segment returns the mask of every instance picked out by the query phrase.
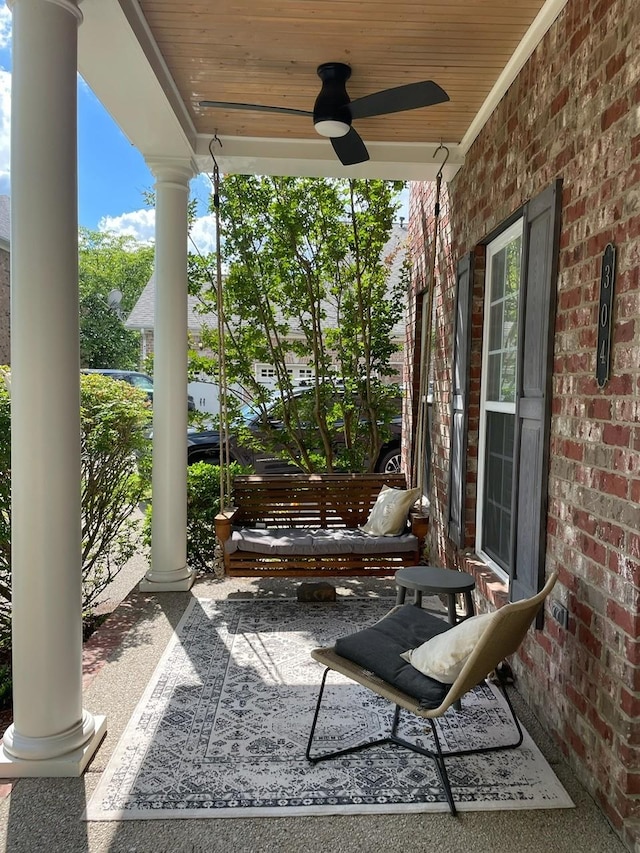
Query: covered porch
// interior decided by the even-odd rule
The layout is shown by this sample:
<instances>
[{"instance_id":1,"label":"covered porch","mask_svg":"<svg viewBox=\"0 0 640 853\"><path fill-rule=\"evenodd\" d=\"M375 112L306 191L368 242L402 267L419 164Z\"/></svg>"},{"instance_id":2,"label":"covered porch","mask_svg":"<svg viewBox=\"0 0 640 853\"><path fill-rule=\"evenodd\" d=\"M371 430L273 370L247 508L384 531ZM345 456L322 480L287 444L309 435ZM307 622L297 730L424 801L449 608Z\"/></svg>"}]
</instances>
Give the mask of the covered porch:
<instances>
[{"instance_id":1,"label":"covered porch","mask_svg":"<svg viewBox=\"0 0 640 853\"><path fill-rule=\"evenodd\" d=\"M624 853L625 849L594 802L565 762L556 746L515 690L510 692L519 716L574 802L576 808L470 812L453 819L448 813L342 815L271 818L126 820L103 822L84 822L82 814L190 600L237 601L240 597L268 603L296 597L297 579L237 579L197 581L189 592L169 592L159 596L134 590L87 643L84 654L84 701L86 708L108 714L108 734L81 779L23 779L4 784L0 801L0 835L7 850L28 852L38 848L69 853L119 853L155 850L182 853L230 849L260 853L285 850L291 853L358 853L372 848L398 853L408 849L479 853L537 853L542 845L549 850L571 853ZM364 596L374 605L382 600L393 600L395 590L392 578L334 580L338 597L343 602ZM444 615L444 608L437 598L424 600L424 607ZM140 561L138 571L145 572L145 563ZM302 613L309 605L297 603ZM331 603L315 607L332 608Z\"/></svg>"},{"instance_id":2,"label":"covered porch","mask_svg":"<svg viewBox=\"0 0 640 853\"><path fill-rule=\"evenodd\" d=\"M561 261L545 267L552 302L558 290L559 319L533 331L562 356L541 366L538 386L556 430L540 444L544 471L536 481L538 507L529 531L538 575L560 567L562 605L521 661L522 683L548 717L544 722L620 834L631 844L637 832L638 588L638 370L637 349L638 227L632 188L638 184L637 69L630 47L639 24L636 6L628 1L537 0L523 6L498 2L438 4L338 3L315 7L292 0L274 10L253 4L176 4L159 0L15 0L12 153L12 354L14 517L14 723L4 739L2 776L79 776L95 754L86 782L59 782L77 798L106 758L133 694L138 695L185 601L201 590L186 562L186 392L187 202L190 177L211 168L211 139L222 171L413 180L423 189L414 196L417 221L428 221L443 143L450 153L441 177L450 184L442 226L471 261L456 274L469 296L466 380L474 395L455 432L459 363L452 355L457 297L447 282L439 305L437 460L434 488L438 516L433 553L452 568L474 564L475 445L459 442L469 421L476 436L482 331L484 248L498 239L491 229L515 224L554 180L555 230ZM83 691L79 585L78 396L76 137L75 97L77 67L156 175L156 264L154 502L152 559L138 592L143 621L131 623L125 652ZM431 78L447 91L451 102L356 122L371 159L344 167L307 116L319 89L316 67L331 59L352 65L351 98ZM620 246L621 294L611 382L603 393L591 374L596 334L596 263L607 240ZM559 832L556 849L576 850L584 837L577 810L546 821L517 814L490 843L513 843L512 827L522 820L517 846L538 844L550 827ZM478 560L477 587L486 607L504 600L510 584ZM411 302L414 391L421 350L421 302ZM201 107L203 100L276 106L285 113ZM45 804L52 785L30 780L18 786L8 810L19 808L21 791L41 792ZM497 825L493 816L463 819L479 838ZM429 280L423 232L416 253L423 281ZM546 232L540 232L530 271L535 283ZM276 826L263 848L288 847ZM448 457L453 447L459 463L454 484ZM449 248L443 251L441 270L454 268ZM591 800L578 789L574 795L589 812ZM604 833L602 850L616 849L617 842ZM127 690L139 662L141 684ZM551 710L544 701L547 690L555 691ZM328 840L340 846L331 822ZM96 752L108 722L106 746ZM396 818L383 827L393 837Z\"/></svg>"},{"instance_id":3,"label":"covered porch","mask_svg":"<svg viewBox=\"0 0 640 853\"><path fill-rule=\"evenodd\" d=\"M187 211L189 179L211 165L209 147L215 134L223 144L216 154L222 171L433 180L442 166L435 149L444 141L450 153L442 178L451 180L496 103L565 4L563 0L536 1L521 12L490 3L489 17L502 25L487 47L470 32L478 26L487 35L480 11L454 5L446 15L440 7L405 6L398 10L377 2L344 9L338 2L321 23L302 4L291 2L277 12L247 4L244 15L234 6L183 5L129 0L38 0L13 3L12 225L12 402L14 723L4 735L0 774L9 775L74 775L82 772L104 734L106 719L82 710L79 574L80 538L77 238L76 75L77 68L145 159L156 178L156 304L152 560L140 589L156 593L189 590L195 578L186 563ZM317 92L316 66L330 58L354 63L352 97L437 76L452 103L363 121L357 125L367 140L370 159L345 168L306 116L266 121L260 112L212 110L199 105L203 99L296 103L308 110ZM245 49L234 48L236 29L246 41ZM482 73L469 69L469 52Z\"/></svg>"}]
</instances>

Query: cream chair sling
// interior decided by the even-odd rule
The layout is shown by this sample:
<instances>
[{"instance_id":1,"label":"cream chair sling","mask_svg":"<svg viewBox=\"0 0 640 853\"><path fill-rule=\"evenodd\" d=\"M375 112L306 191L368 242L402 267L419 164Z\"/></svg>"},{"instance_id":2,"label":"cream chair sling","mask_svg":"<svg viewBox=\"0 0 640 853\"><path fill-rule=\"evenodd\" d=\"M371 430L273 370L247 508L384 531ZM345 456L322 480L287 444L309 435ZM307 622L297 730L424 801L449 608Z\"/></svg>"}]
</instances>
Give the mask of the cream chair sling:
<instances>
[{"instance_id":1,"label":"cream chair sling","mask_svg":"<svg viewBox=\"0 0 640 853\"><path fill-rule=\"evenodd\" d=\"M439 634L443 640L452 632L462 628L464 622L452 627L441 619L411 604L396 607L375 625L337 641L333 647L315 649L310 653L314 659L325 666L306 752L306 757L312 764L387 743L403 746L435 760L451 813L457 813L445 764L445 758L516 748L522 743L522 731L504 684L500 684L514 723L515 739L499 745L445 752L441 748L434 719L441 716L470 690L485 680L506 657L517 651L556 580L553 573L540 593L531 598L506 605L492 614L475 645L452 684L446 684L424 675L400 657L401 653L413 648ZM312 756L312 745L328 674L332 669L394 703L396 707L389 735L354 746ZM435 749L430 750L404 740L396 734L402 708L430 721Z\"/></svg>"}]
</instances>

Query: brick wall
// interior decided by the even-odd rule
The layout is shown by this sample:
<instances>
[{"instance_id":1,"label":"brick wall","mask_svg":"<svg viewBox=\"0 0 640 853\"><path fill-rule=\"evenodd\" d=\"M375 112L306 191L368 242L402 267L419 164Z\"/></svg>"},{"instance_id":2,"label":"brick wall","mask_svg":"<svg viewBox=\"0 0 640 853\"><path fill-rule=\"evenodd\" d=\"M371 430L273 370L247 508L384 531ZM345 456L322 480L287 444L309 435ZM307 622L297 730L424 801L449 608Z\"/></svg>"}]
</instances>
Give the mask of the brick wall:
<instances>
[{"instance_id":1,"label":"brick wall","mask_svg":"<svg viewBox=\"0 0 640 853\"><path fill-rule=\"evenodd\" d=\"M519 75L466 155L465 164L445 193L446 222L438 257L434 454L436 470L432 494L432 550L441 563L473 570L485 608L506 600L505 586L473 555L483 296L483 255L477 243L558 176L563 179L561 247L555 332L546 572L559 571L559 583L552 594L568 606L570 617L567 631L547 615L543 632L531 632L517 663L520 690L557 739L577 773L630 848L640 839L640 346L640 4L635 0L571 0ZM447 507L451 363L456 261L466 252L476 249L477 258L474 287L465 552L454 552L443 528ZM617 248L617 274L613 312L611 380L600 390L595 379L598 302L602 251L610 240ZM421 246L419 208L433 208L433 184L413 185L410 215L413 248Z\"/></svg>"},{"instance_id":2,"label":"brick wall","mask_svg":"<svg viewBox=\"0 0 640 853\"><path fill-rule=\"evenodd\" d=\"M3 249L0 249L0 365L10 363L10 253Z\"/></svg>"}]
</instances>

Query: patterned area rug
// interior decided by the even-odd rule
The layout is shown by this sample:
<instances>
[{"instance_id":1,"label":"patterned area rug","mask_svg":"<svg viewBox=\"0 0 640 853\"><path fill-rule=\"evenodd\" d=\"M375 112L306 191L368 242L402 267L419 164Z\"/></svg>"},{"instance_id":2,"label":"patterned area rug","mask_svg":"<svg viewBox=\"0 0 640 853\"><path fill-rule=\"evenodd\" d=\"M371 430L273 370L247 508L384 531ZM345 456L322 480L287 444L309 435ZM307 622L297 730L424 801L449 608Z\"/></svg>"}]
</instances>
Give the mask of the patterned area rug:
<instances>
[{"instance_id":1,"label":"patterned area rug","mask_svg":"<svg viewBox=\"0 0 640 853\"><path fill-rule=\"evenodd\" d=\"M302 604L292 600L210 601L194 599L187 609L87 807L87 820L272 816L353 813L440 812L448 809L432 759L389 745L311 766L304 757L323 668L309 657L309 650L374 622L394 604L390 599L353 599L321 604ZM448 768L455 799L460 810L559 808L574 806L568 795L527 733L520 749L448 760ZM354 744L389 731L392 705L334 672L324 698L314 746L322 750ZM491 687L481 687L464 699L461 713L451 709L439 723L444 748L489 744L512 737L504 702ZM431 738L424 725L405 711L399 734L430 747Z\"/></svg>"}]
</instances>

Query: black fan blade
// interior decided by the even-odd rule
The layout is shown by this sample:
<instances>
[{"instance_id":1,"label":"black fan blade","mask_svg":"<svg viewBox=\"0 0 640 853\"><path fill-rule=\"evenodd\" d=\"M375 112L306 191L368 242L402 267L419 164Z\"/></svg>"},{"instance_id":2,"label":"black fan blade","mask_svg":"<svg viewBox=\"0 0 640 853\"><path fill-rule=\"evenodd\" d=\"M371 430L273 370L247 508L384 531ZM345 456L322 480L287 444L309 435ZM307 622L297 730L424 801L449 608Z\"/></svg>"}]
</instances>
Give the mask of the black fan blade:
<instances>
[{"instance_id":1,"label":"black fan blade","mask_svg":"<svg viewBox=\"0 0 640 853\"><path fill-rule=\"evenodd\" d=\"M381 91L356 99L349 104L350 111L353 119L366 118L429 106L448 101L449 97L443 89L432 81L422 81Z\"/></svg>"},{"instance_id":2,"label":"black fan blade","mask_svg":"<svg viewBox=\"0 0 640 853\"><path fill-rule=\"evenodd\" d=\"M200 107L210 107L222 109L230 109L250 111L276 113L305 116L306 117L312 117L313 113L309 111L283 107L240 103L222 102L205 100L197 102Z\"/></svg>"},{"instance_id":3,"label":"black fan blade","mask_svg":"<svg viewBox=\"0 0 640 853\"><path fill-rule=\"evenodd\" d=\"M331 143L335 152L343 165L348 166L367 161L369 160L369 154L363 141L357 132L352 127L346 135L339 137L331 137Z\"/></svg>"}]
</instances>

